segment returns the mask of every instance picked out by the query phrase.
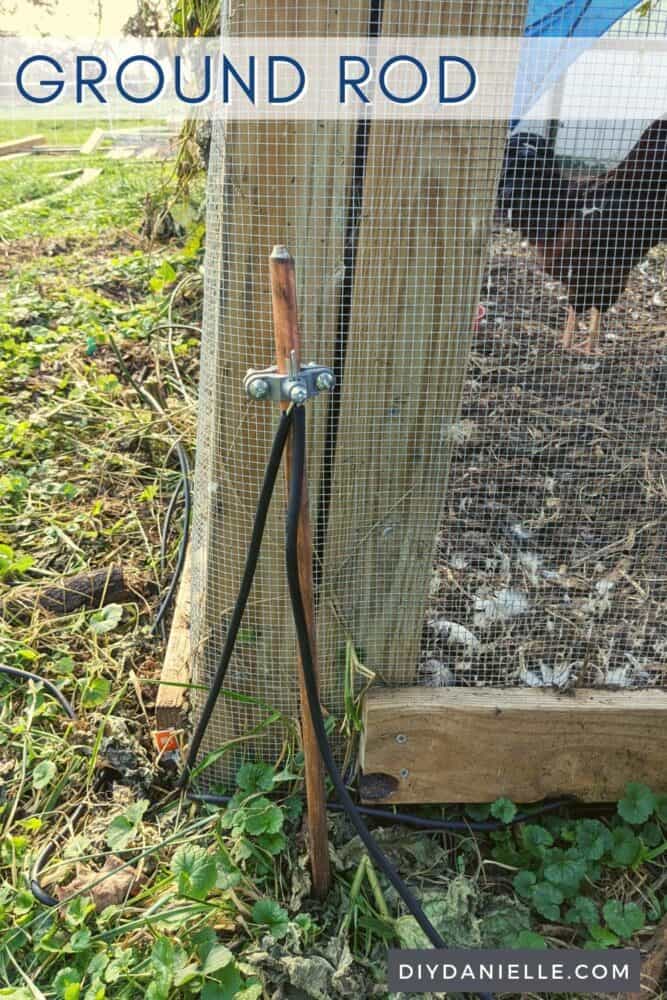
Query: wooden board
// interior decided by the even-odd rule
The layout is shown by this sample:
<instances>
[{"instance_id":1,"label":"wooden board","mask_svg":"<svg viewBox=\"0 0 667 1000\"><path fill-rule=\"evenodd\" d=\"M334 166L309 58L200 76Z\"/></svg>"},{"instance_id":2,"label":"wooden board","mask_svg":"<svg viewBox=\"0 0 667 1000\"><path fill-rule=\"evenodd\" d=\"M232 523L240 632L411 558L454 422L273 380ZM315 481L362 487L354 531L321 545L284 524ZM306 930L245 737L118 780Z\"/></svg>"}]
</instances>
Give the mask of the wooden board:
<instances>
[{"instance_id":1,"label":"wooden board","mask_svg":"<svg viewBox=\"0 0 667 1000\"><path fill-rule=\"evenodd\" d=\"M106 154L106 158L113 160L121 160L134 158L137 150L133 147L123 147L121 148L113 148Z\"/></svg>"},{"instance_id":2,"label":"wooden board","mask_svg":"<svg viewBox=\"0 0 667 1000\"><path fill-rule=\"evenodd\" d=\"M104 139L106 134L105 130L99 128L95 128L80 149L81 154L88 155L95 152Z\"/></svg>"},{"instance_id":3,"label":"wooden board","mask_svg":"<svg viewBox=\"0 0 667 1000\"><path fill-rule=\"evenodd\" d=\"M39 156L61 156L78 154L80 151L78 146L41 146L33 149L31 154Z\"/></svg>"},{"instance_id":4,"label":"wooden board","mask_svg":"<svg viewBox=\"0 0 667 1000\"><path fill-rule=\"evenodd\" d=\"M489 802L503 795L517 802L530 802L561 795L572 795L586 801L613 801L619 797L628 781L643 781L657 791L667 792L667 692L658 690L636 691L579 690L562 694L531 689L399 688L371 691L365 699L363 745L361 751L363 800L376 803Z\"/></svg>"},{"instance_id":5,"label":"wooden board","mask_svg":"<svg viewBox=\"0 0 667 1000\"><path fill-rule=\"evenodd\" d=\"M75 179L65 186L46 195L25 202L19 203L1 211L0 215L5 216L17 211L23 211L34 208L39 205L70 194L79 188L92 182L98 178L102 172L102 168L84 168Z\"/></svg>"},{"instance_id":6,"label":"wooden board","mask_svg":"<svg viewBox=\"0 0 667 1000\"><path fill-rule=\"evenodd\" d=\"M31 149L36 146L45 144L45 137L39 134L35 134L18 139L14 139L0 144L0 158L13 153Z\"/></svg>"},{"instance_id":7,"label":"wooden board","mask_svg":"<svg viewBox=\"0 0 667 1000\"><path fill-rule=\"evenodd\" d=\"M82 166L61 171L49 172L48 176L51 178L73 178L81 175L85 168Z\"/></svg>"},{"instance_id":8,"label":"wooden board","mask_svg":"<svg viewBox=\"0 0 667 1000\"><path fill-rule=\"evenodd\" d=\"M174 609L174 614L171 627L156 700L156 730L181 729L185 723L188 698L188 688L183 685L189 685L191 674L191 656L190 627L191 603L191 556L188 548Z\"/></svg>"}]
</instances>

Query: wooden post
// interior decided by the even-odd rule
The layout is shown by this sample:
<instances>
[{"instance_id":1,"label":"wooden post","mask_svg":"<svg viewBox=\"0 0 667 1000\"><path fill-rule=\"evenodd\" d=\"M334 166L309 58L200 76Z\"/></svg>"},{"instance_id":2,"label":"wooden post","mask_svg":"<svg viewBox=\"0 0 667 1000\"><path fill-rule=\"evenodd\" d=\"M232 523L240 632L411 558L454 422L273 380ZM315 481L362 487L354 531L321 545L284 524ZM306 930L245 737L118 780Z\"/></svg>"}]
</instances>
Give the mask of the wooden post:
<instances>
[{"instance_id":1,"label":"wooden post","mask_svg":"<svg viewBox=\"0 0 667 1000\"><path fill-rule=\"evenodd\" d=\"M347 344L341 379L341 407L318 611L319 628L335 658L340 657L350 637L365 663L389 684L414 683L437 536L445 501L454 425L458 418L483 270L488 255L494 202L507 128L504 121L373 121L369 140ZM476 5L456 0L444 5L384 0L382 36L500 36L521 34L525 3ZM332 670L323 677L322 696L326 705L341 704L341 676Z\"/></svg>"},{"instance_id":2,"label":"wooden post","mask_svg":"<svg viewBox=\"0 0 667 1000\"><path fill-rule=\"evenodd\" d=\"M320 899L325 897L330 886L325 789L323 768L306 692L301 657L297 653L301 717L301 726L305 773L310 851L314 895ZM300 342L294 261L284 246L275 246L270 258L270 271L277 367L280 373L286 374L292 364L298 372L300 365ZM312 537L309 510L307 479L304 469L297 541L298 548L299 576L314 663L317 668L317 654L314 606L312 560ZM289 483L291 463L291 453L289 442L285 460L286 479Z\"/></svg>"},{"instance_id":3,"label":"wooden post","mask_svg":"<svg viewBox=\"0 0 667 1000\"><path fill-rule=\"evenodd\" d=\"M204 689L210 682L224 640L226 623L237 593L257 499L276 424L276 408L249 402L241 387L248 368L269 365L275 354L267 260L275 243L289 246L299 265L299 309L304 360L333 367L345 248L347 205L354 174L356 123L352 121L287 121L231 121L214 123L208 183L204 313L192 560L193 565L192 648L194 681ZM261 557L244 620L248 641L240 643L232 658L226 686L245 700L220 700L202 748L203 755L229 744L230 750L206 771L206 781L229 784L244 760L277 760L293 732L287 721L298 715L298 699L294 676L294 639L284 569L284 523L281 482L268 517ZM294 0L278 4L270 0L251 0L230 6L224 28L228 35L299 36L304 31L304 5ZM349 0L333 6L326 0L308 0L307 27L312 36L365 35L372 0ZM309 414L308 454L312 509L316 504L327 414L327 398L315 401ZM206 695L197 688L190 693L195 717ZM259 731L270 712L267 705L282 717ZM323 678L335 668L320 652Z\"/></svg>"}]
</instances>

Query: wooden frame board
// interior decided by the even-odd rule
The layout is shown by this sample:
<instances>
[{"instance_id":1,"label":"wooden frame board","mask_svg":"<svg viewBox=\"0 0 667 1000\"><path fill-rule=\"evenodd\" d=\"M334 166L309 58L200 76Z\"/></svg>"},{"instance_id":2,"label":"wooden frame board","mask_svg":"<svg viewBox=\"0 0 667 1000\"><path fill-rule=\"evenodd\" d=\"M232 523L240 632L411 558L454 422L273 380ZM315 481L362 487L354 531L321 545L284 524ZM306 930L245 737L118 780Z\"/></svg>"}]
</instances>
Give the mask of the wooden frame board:
<instances>
[{"instance_id":1,"label":"wooden frame board","mask_svg":"<svg viewBox=\"0 0 667 1000\"><path fill-rule=\"evenodd\" d=\"M40 134L36 134L10 140L0 144L0 157L4 157L18 152L29 151L34 147L44 145L46 140L44 136Z\"/></svg>"},{"instance_id":2,"label":"wooden frame board","mask_svg":"<svg viewBox=\"0 0 667 1000\"><path fill-rule=\"evenodd\" d=\"M191 677L191 646L190 629L192 572L191 567L191 551L188 547L175 605L173 617L156 700L156 730L161 731L184 728L187 720L188 694L188 687Z\"/></svg>"},{"instance_id":3,"label":"wooden frame board","mask_svg":"<svg viewBox=\"0 0 667 1000\"><path fill-rule=\"evenodd\" d=\"M613 801L620 797L628 781L643 781L656 791L667 792L667 692L655 689L609 691L584 689L562 693L531 689L403 688L371 690L364 702L364 735L361 748L362 796L365 802L381 803L490 802L503 795L516 802L529 802L568 794L585 801Z\"/></svg>"}]
</instances>

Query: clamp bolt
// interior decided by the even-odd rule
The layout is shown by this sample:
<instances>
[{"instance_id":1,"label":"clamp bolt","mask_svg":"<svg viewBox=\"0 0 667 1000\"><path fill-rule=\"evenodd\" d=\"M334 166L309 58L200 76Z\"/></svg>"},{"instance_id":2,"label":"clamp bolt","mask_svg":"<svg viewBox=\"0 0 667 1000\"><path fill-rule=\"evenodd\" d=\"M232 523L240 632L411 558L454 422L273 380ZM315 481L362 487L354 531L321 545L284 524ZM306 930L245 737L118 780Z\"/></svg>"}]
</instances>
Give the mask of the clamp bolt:
<instances>
[{"instance_id":1,"label":"clamp bolt","mask_svg":"<svg viewBox=\"0 0 667 1000\"><path fill-rule=\"evenodd\" d=\"M292 403L299 405L304 404L308 397L308 391L304 385L297 383L290 387L289 392L289 397Z\"/></svg>"},{"instance_id":2,"label":"clamp bolt","mask_svg":"<svg viewBox=\"0 0 667 1000\"><path fill-rule=\"evenodd\" d=\"M316 386L318 390L327 391L333 387L334 383L333 375L327 371L323 371L316 377Z\"/></svg>"},{"instance_id":3,"label":"clamp bolt","mask_svg":"<svg viewBox=\"0 0 667 1000\"><path fill-rule=\"evenodd\" d=\"M265 379L256 379L249 384L247 391L252 398L256 400L261 400L266 398L269 394L269 384Z\"/></svg>"}]
</instances>

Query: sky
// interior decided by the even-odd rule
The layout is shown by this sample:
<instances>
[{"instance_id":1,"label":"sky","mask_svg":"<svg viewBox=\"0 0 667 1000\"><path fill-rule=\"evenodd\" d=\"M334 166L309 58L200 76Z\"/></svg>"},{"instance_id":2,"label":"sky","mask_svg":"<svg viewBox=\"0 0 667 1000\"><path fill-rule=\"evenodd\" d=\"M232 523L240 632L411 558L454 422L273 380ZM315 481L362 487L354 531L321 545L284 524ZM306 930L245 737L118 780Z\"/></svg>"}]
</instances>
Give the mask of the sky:
<instances>
[{"instance_id":1,"label":"sky","mask_svg":"<svg viewBox=\"0 0 667 1000\"><path fill-rule=\"evenodd\" d=\"M41 36L48 35L60 37L109 37L120 34L123 25L136 9L136 0L98 0L66 0L57 0L52 13L46 13L25 0L9 0L5 5L11 12L0 14L0 29L4 33L10 33L25 36L37 35ZM101 21L98 13L101 6Z\"/></svg>"}]
</instances>

